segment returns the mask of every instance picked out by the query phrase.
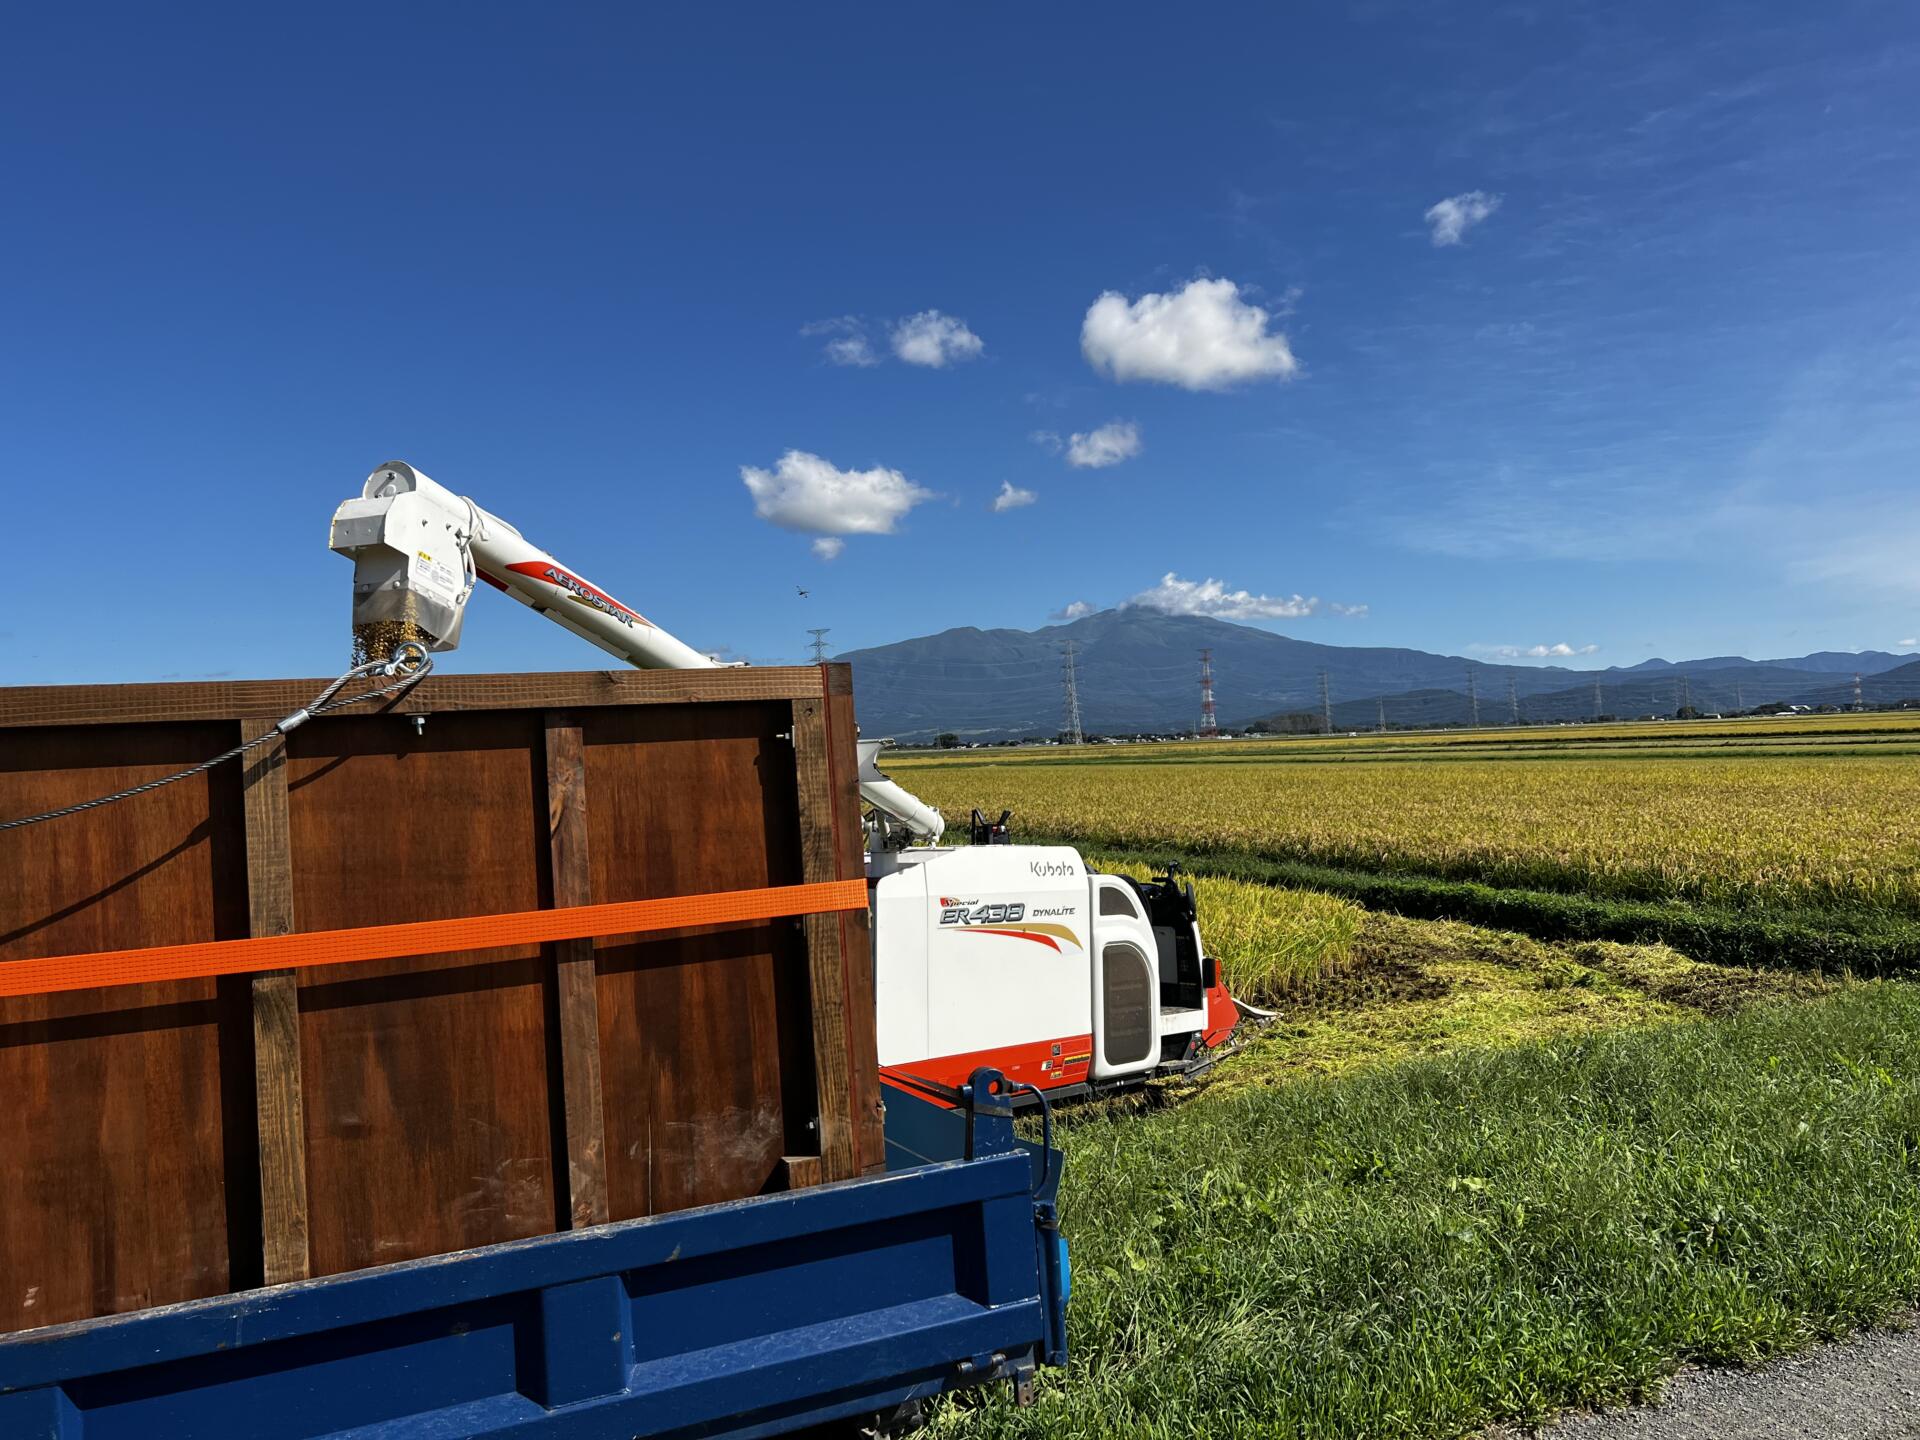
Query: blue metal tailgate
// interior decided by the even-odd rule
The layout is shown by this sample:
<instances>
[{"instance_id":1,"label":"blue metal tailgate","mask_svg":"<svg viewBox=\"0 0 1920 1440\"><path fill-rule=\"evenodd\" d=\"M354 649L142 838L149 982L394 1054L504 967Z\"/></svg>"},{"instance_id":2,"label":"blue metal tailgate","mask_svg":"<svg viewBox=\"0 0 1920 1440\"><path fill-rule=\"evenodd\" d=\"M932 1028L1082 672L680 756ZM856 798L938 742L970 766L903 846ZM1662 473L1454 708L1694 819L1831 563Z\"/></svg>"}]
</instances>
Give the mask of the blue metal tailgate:
<instances>
[{"instance_id":1,"label":"blue metal tailgate","mask_svg":"<svg viewBox=\"0 0 1920 1440\"><path fill-rule=\"evenodd\" d=\"M966 1127L972 1158L918 1165L883 1175L228 1296L0 1337L0 1436L77 1440L352 1437L356 1440L456 1437L752 1436L891 1408L909 1399L998 1376L1020 1380L1061 1356L1061 1279L1049 1204L1034 1198L1035 1163L997 1114Z\"/></svg>"}]
</instances>

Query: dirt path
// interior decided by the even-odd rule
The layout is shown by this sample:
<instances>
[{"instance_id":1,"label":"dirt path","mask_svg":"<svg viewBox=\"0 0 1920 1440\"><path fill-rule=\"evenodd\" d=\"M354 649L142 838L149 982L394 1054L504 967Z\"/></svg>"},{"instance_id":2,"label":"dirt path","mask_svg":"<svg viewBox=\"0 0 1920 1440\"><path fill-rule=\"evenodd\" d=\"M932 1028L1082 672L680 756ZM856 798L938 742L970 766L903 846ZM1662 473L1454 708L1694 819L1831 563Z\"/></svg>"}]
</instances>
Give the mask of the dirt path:
<instances>
[{"instance_id":1,"label":"dirt path","mask_svg":"<svg viewBox=\"0 0 1920 1440\"><path fill-rule=\"evenodd\" d=\"M1660 1405L1607 1414L1569 1416L1536 1433L1544 1440L1773 1440L1900 1440L1920 1436L1920 1328L1901 1331L1879 1331L1808 1351L1751 1372L1697 1370L1684 1373L1671 1383Z\"/></svg>"}]
</instances>

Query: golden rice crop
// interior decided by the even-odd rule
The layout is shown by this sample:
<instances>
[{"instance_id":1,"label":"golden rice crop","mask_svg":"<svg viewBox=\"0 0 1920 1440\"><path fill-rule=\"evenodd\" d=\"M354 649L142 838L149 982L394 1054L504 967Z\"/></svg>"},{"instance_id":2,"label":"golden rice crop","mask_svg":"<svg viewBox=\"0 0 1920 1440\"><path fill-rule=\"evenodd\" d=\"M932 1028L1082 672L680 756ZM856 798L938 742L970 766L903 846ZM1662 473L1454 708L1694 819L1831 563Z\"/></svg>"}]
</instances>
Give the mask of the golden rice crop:
<instances>
[{"instance_id":1,"label":"golden rice crop","mask_svg":"<svg viewBox=\"0 0 1920 1440\"><path fill-rule=\"evenodd\" d=\"M1158 759L1248 758L1253 759L1290 759L1322 754L1355 755L1384 752L1453 753L1469 754L1522 749L1597 747L1676 750L1732 743L1738 748L1774 745L1885 743L1911 745L1920 741L1920 710L1798 715L1681 722L1616 721L1580 724L1347 733L1157 742L1138 750L1092 745L1079 749L1030 746L992 750L994 761L1014 763L1105 763L1118 756L1145 754ZM904 754L890 763L978 763L979 751L916 751L910 762Z\"/></svg>"},{"instance_id":2,"label":"golden rice crop","mask_svg":"<svg viewBox=\"0 0 1920 1440\"><path fill-rule=\"evenodd\" d=\"M1750 907L1867 904L1920 914L1920 762L1899 758L1768 757L1730 759L1355 761L1338 764L1177 763L947 764L898 760L893 767L906 785L949 814L1010 806L1023 830L1125 846L1169 845L1196 851L1237 851L1333 864L1646 899L1685 899Z\"/></svg>"}]
</instances>

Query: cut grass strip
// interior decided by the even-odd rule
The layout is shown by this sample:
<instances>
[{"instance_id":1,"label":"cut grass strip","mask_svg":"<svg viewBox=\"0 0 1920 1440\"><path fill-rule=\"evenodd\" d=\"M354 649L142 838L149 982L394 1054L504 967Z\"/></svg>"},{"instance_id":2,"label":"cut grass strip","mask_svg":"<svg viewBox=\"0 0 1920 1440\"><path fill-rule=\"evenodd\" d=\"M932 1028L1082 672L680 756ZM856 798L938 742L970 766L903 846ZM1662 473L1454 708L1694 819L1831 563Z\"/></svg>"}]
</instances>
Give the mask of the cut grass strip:
<instances>
[{"instance_id":1,"label":"cut grass strip","mask_svg":"<svg viewBox=\"0 0 1920 1440\"><path fill-rule=\"evenodd\" d=\"M937 1427L968 1436L1463 1436L1494 1420L1535 1420L1556 1409L1642 1397L1683 1362L1750 1363L1881 1318L1920 1297L1920 989L1897 981L1849 986L1813 1002L1762 1005L1735 1017L1452 1054L1275 1086L1234 1087L1155 1114L1093 1114L1066 1125L1065 1227L1075 1250L1070 1369L1042 1377L1036 1406L1019 1410L1001 1398L941 1412Z\"/></svg>"},{"instance_id":2,"label":"cut grass strip","mask_svg":"<svg viewBox=\"0 0 1920 1440\"><path fill-rule=\"evenodd\" d=\"M1351 900L1366 907L1417 918L1458 920L1547 938L1667 944L1698 960L1751 967L1795 967L1866 976L1893 975L1920 968L1920 923L1873 908L1762 911L1727 909L1689 903L1621 900L1412 874L1370 871L1228 852L1189 853L1170 846L1152 849L1114 848L1080 841L1102 864L1161 867L1171 857L1198 875L1310 890ZM1207 935L1207 915L1201 911L1202 934Z\"/></svg>"},{"instance_id":3,"label":"cut grass strip","mask_svg":"<svg viewBox=\"0 0 1920 1440\"><path fill-rule=\"evenodd\" d=\"M1472 1047L1499 1046L1735 1013L1756 1003L1827 993L1836 983L1808 972L1732 967L1694 961L1665 946L1593 942L1554 942L1466 925L1370 913L1339 969L1274 1000L1277 1016L1239 1058L1215 1072L1215 1088L1281 1083L1305 1074L1325 1074Z\"/></svg>"}]
</instances>

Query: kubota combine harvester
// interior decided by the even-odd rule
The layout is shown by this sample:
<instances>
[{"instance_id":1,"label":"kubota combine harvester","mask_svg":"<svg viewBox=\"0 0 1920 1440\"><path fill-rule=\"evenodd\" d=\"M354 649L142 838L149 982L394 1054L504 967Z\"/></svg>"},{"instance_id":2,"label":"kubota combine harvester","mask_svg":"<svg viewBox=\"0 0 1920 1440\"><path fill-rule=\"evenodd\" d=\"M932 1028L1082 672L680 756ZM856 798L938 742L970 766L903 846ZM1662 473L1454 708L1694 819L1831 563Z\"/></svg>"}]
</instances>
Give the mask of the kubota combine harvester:
<instances>
[{"instance_id":1,"label":"kubota combine harvester","mask_svg":"<svg viewBox=\"0 0 1920 1440\"><path fill-rule=\"evenodd\" d=\"M957 1085L981 1065L1062 1098L1138 1083L1158 1074L1190 1073L1211 1063L1234 1030L1238 1012L1203 945L1191 888L1173 872L1147 883L1093 871L1073 847L1010 844L1006 823L973 818L971 846L946 847L942 816L878 771L878 740L859 746L872 914L879 1059L886 1079L935 1091ZM589 642L638 668L707 669L722 663L697 651L528 541L518 529L404 462L382 464L332 518L331 548L355 560L353 618L356 634L438 650L454 649L476 581L497 588Z\"/></svg>"}]
</instances>

